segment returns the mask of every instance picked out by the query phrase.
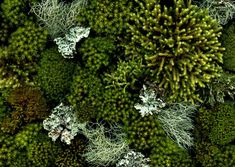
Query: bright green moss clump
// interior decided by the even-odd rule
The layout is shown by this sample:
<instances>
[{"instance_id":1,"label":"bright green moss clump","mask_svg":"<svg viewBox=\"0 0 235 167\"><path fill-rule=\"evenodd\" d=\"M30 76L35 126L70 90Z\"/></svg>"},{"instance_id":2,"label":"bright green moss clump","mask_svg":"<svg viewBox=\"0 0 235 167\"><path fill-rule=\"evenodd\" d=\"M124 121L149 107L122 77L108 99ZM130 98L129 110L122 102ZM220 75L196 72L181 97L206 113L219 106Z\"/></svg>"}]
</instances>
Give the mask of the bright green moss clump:
<instances>
[{"instance_id":1,"label":"bright green moss clump","mask_svg":"<svg viewBox=\"0 0 235 167\"><path fill-rule=\"evenodd\" d=\"M81 13L78 19L81 23L86 24L93 30L98 33L105 34L114 35L118 35L120 34L126 29L127 25L126 25L128 18L128 14L133 6L131 1L125 0L92 0L88 2L87 7L81 11Z\"/></svg>"},{"instance_id":2,"label":"bright green moss clump","mask_svg":"<svg viewBox=\"0 0 235 167\"><path fill-rule=\"evenodd\" d=\"M230 26L225 28L223 33L221 39L222 44L225 48L226 49L224 53L223 60L224 61L223 66L225 69L230 71L235 72L235 24L231 24Z\"/></svg>"},{"instance_id":3,"label":"bright green moss clump","mask_svg":"<svg viewBox=\"0 0 235 167\"><path fill-rule=\"evenodd\" d=\"M36 81L44 93L49 103L55 103L55 104L59 103L63 100L64 100L66 95L69 91L70 85L71 83L74 70L75 63L73 61L66 59L63 58L57 50L57 48L53 48L45 50L41 53L41 59L37 68L38 73L36 77Z\"/></svg>"},{"instance_id":4,"label":"bright green moss clump","mask_svg":"<svg viewBox=\"0 0 235 167\"><path fill-rule=\"evenodd\" d=\"M22 27L18 27L18 29L10 35L9 41L9 45L6 47L1 47L0 50L0 88L5 87L17 87L21 84L24 83L28 84L32 84L32 79L35 73L35 65L38 59L38 53L42 50L45 45L47 37L47 32L33 23L27 20Z\"/></svg>"},{"instance_id":5,"label":"bright green moss clump","mask_svg":"<svg viewBox=\"0 0 235 167\"><path fill-rule=\"evenodd\" d=\"M83 43L82 44L80 48L79 46L79 51L82 55L82 57L85 67L89 68L90 71L95 73L96 72L103 72L104 68L108 68L107 67L110 63L114 54L115 46L113 41L108 38L104 37L98 37L94 38L89 38Z\"/></svg>"},{"instance_id":6,"label":"bright green moss clump","mask_svg":"<svg viewBox=\"0 0 235 167\"><path fill-rule=\"evenodd\" d=\"M222 55L223 48L218 40L221 34L220 30L222 29L215 20L210 17L206 11L200 9L189 1L179 0L170 1L167 6L160 3L160 0L138 1L136 0L137 4L133 12L130 13L130 19L127 32L130 33L130 43L127 43L126 50L126 54L131 57L136 56L145 58L148 67L150 68L153 75L153 80L157 83L160 88L164 88L167 93L168 100L173 101L189 101L191 102L200 101L199 94L195 91L199 88L205 87L205 83L209 83L214 78L218 77L221 71Z\"/></svg>"}]
</instances>

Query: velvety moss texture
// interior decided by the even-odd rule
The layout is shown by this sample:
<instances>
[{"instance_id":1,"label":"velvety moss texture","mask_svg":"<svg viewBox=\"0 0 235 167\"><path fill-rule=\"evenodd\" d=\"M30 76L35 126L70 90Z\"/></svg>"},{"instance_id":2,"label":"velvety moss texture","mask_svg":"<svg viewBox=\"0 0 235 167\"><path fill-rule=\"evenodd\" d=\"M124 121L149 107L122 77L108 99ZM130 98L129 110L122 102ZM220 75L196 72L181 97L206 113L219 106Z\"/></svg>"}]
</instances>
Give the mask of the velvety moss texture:
<instances>
[{"instance_id":1,"label":"velvety moss texture","mask_svg":"<svg viewBox=\"0 0 235 167\"><path fill-rule=\"evenodd\" d=\"M65 99L66 95L69 91L72 78L74 70L75 64L72 60L64 59L61 55L57 50L57 48L54 48L56 47L44 50L41 54L41 58L38 64L37 69L37 74L35 78L36 81L39 86L44 93L46 98L49 104L56 105L61 102Z\"/></svg>"}]
</instances>

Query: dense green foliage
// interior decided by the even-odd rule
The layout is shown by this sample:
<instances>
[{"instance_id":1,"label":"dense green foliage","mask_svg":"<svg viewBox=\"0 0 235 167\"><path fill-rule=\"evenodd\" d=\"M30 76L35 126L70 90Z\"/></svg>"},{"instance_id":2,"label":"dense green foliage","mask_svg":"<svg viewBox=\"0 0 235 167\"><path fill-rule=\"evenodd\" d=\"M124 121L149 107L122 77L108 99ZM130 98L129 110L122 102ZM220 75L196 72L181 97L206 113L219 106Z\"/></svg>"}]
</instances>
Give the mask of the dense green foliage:
<instances>
[{"instance_id":1,"label":"dense green foliage","mask_svg":"<svg viewBox=\"0 0 235 167\"><path fill-rule=\"evenodd\" d=\"M44 93L49 103L55 103L55 106L56 105L62 101L65 97L65 96L69 91L75 64L73 61L66 59L63 58L57 50L56 48L50 48L52 49L48 49L44 50L41 54L41 58L42 57L37 67L37 72L36 81L39 86Z\"/></svg>"},{"instance_id":2,"label":"dense green foliage","mask_svg":"<svg viewBox=\"0 0 235 167\"><path fill-rule=\"evenodd\" d=\"M88 67L90 71L95 73L98 72L103 72L105 68L107 68L113 58L115 47L114 41L111 40L111 39L104 37L97 37L95 38L89 38L83 43L79 49L80 54L81 54L84 65L87 69Z\"/></svg>"},{"instance_id":3,"label":"dense green foliage","mask_svg":"<svg viewBox=\"0 0 235 167\"><path fill-rule=\"evenodd\" d=\"M211 109L200 108L196 122L195 137L196 137L195 146L196 161L204 167L225 166L231 167L235 165L235 158L234 153L235 153L233 140L235 139L234 126L234 115L235 111L234 108L234 104L230 103L223 104L217 104Z\"/></svg>"},{"instance_id":4,"label":"dense green foliage","mask_svg":"<svg viewBox=\"0 0 235 167\"><path fill-rule=\"evenodd\" d=\"M0 73L1 71L0 78L0 87L16 87L23 83L32 84L32 78L35 72L35 65L38 59L38 53L42 50L45 45L47 37L47 32L30 21L26 21L22 27L18 27L16 31L11 34L9 40L9 44L6 48L5 46L0 48Z\"/></svg>"},{"instance_id":5,"label":"dense green foliage","mask_svg":"<svg viewBox=\"0 0 235 167\"><path fill-rule=\"evenodd\" d=\"M52 0L0 0L0 155L0 166L7 167L60 167L113 166L125 153L130 148L141 153L150 160L150 167L235 167L235 105L234 101L235 89L235 61L233 52L234 42L234 20L222 29L218 22L210 17L210 13L192 4L190 0ZM68 34L68 30L75 26L89 29L89 35L86 39L82 39L73 49L77 51L69 58L64 59L48 36L54 38ZM61 102L76 112L73 118L64 116L69 112L61 112L55 119L49 116L52 109ZM149 93L148 98L141 95L141 89L145 85L151 86L156 93ZM201 105L189 107L190 112L186 114L188 107L181 101L187 101ZM52 141L51 136L65 139L71 139L71 143L64 143L58 140ZM80 38L83 34L70 34L67 38L71 40ZM67 40L61 40L63 50L67 51L69 44ZM178 147L190 136L189 147ZM46 124L46 118L52 119L51 124ZM121 128L112 129L115 123ZM46 133L46 127L53 130ZM195 0L200 4L204 0ZM224 0L219 3L231 2ZM158 102L153 103L151 99Z\"/></svg>"},{"instance_id":6,"label":"dense green foliage","mask_svg":"<svg viewBox=\"0 0 235 167\"><path fill-rule=\"evenodd\" d=\"M88 1L88 3L86 7L81 11L81 13L78 18L79 22L90 27L94 31L101 34L107 34L110 36L121 35L127 27L127 23L132 6L133 8L133 3L132 1L124 0L90 0L92 1Z\"/></svg>"},{"instance_id":7,"label":"dense green foliage","mask_svg":"<svg viewBox=\"0 0 235 167\"><path fill-rule=\"evenodd\" d=\"M15 133L20 127L26 123L28 123L32 122L36 120L41 120L45 119L48 115L48 110L46 102L42 94L38 89L32 87L28 87L24 86L26 87L20 87L13 90L10 94L7 99L7 101L12 108L12 112L7 116L6 115L1 124L1 130L5 132L11 133Z\"/></svg>"},{"instance_id":8,"label":"dense green foliage","mask_svg":"<svg viewBox=\"0 0 235 167\"><path fill-rule=\"evenodd\" d=\"M222 55L223 48L218 40L221 34L221 29L216 21L209 17L207 13L203 10L198 9L198 7L182 0L175 1L163 7L157 0L145 1L147 2L137 1L138 5L133 12L130 13L130 21L128 25L128 31L131 41L126 46L126 54L132 57L135 56L144 57L154 77L154 81L162 88L166 89L168 99L172 101L178 100L179 101L188 101L192 102L196 101L200 101L199 96L197 92L197 88L205 87L205 83L210 82L212 78L218 77L221 71Z\"/></svg>"},{"instance_id":9,"label":"dense green foliage","mask_svg":"<svg viewBox=\"0 0 235 167\"><path fill-rule=\"evenodd\" d=\"M225 48L226 49L224 53L223 60L224 61L223 66L225 69L230 71L235 72L235 40L235 25L234 23L229 26L225 28L221 38L222 44Z\"/></svg>"}]
</instances>

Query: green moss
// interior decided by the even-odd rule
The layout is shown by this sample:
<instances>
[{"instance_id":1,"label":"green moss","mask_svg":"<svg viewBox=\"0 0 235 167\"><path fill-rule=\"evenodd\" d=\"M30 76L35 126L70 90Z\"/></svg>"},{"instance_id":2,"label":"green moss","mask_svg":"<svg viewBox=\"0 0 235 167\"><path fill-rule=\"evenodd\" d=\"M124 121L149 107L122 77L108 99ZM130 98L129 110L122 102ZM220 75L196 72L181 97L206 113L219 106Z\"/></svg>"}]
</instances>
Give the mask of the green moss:
<instances>
[{"instance_id":1,"label":"green moss","mask_svg":"<svg viewBox=\"0 0 235 167\"><path fill-rule=\"evenodd\" d=\"M221 38L221 42L222 44L225 48L226 49L224 53L223 60L223 65L224 69L234 72L235 72L235 25L234 23L229 26L225 28Z\"/></svg>"},{"instance_id":2,"label":"green moss","mask_svg":"<svg viewBox=\"0 0 235 167\"><path fill-rule=\"evenodd\" d=\"M85 148L85 143L84 139L80 138L78 136L72 141L71 145L67 146L66 144L61 152L59 152L57 157L55 160L55 165L59 167L69 167L67 166L76 167L84 167L86 166L85 159L81 156L84 152Z\"/></svg>"},{"instance_id":3,"label":"green moss","mask_svg":"<svg viewBox=\"0 0 235 167\"><path fill-rule=\"evenodd\" d=\"M103 72L104 68L107 68L113 58L114 53L113 53L115 49L114 41L106 37L97 37L95 38L89 38L83 43L79 49L79 51L82 55L82 58L84 62L85 66L85 67L89 68L90 71L95 73L98 72Z\"/></svg>"},{"instance_id":4,"label":"green moss","mask_svg":"<svg viewBox=\"0 0 235 167\"><path fill-rule=\"evenodd\" d=\"M60 147L56 147L56 146L46 135L46 139L39 138L39 140L35 140L31 143L29 145L27 148L27 158L31 161L33 166L38 167L46 167L53 166L55 159L58 153L58 148Z\"/></svg>"},{"instance_id":5,"label":"green moss","mask_svg":"<svg viewBox=\"0 0 235 167\"><path fill-rule=\"evenodd\" d=\"M103 86L101 80L96 75L89 71L81 68L80 66L77 66L75 71L76 75L74 76L73 81L71 88L70 94L68 97L69 102L74 106L78 114L78 119L83 122L84 121L90 121L95 118L96 118L97 112L98 107L102 105L103 101L104 102L102 97L104 92L103 91Z\"/></svg>"},{"instance_id":6,"label":"green moss","mask_svg":"<svg viewBox=\"0 0 235 167\"><path fill-rule=\"evenodd\" d=\"M26 12L26 0L4 0L1 6L3 13L4 16L11 25L19 26L20 25L25 21L26 21L27 17Z\"/></svg>"},{"instance_id":7,"label":"green moss","mask_svg":"<svg viewBox=\"0 0 235 167\"><path fill-rule=\"evenodd\" d=\"M27 20L22 27L18 27L16 31L12 33L9 39L9 46L0 48L0 55L1 53L0 62L0 72L1 70L0 79L1 77L0 84L0 88L5 87L16 87L23 83L30 84L32 85L32 79L35 73L35 65L38 59L38 53L42 50L45 45L47 37L47 33L41 28L37 26L33 23Z\"/></svg>"},{"instance_id":8,"label":"green moss","mask_svg":"<svg viewBox=\"0 0 235 167\"><path fill-rule=\"evenodd\" d=\"M107 0L91 0L93 1L89 1L86 8L82 10L80 15L78 19L79 22L88 26L97 33L113 35L114 36L123 33L127 26L126 24L128 19L128 14L133 6L131 1L123 0L111 0L113 1Z\"/></svg>"},{"instance_id":9,"label":"green moss","mask_svg":"<svg viewBox=\"0 0 235 167\"><path fill-rule=\"evenodd\" d=\"M12 108L12 112L7 116L4 118L1 124L1 129L5 132L14 134L20 127L26 123L28 123L32 122L36 120L41 120L45 119L48 115L49 114L47 106L46 101L42 95L41 91L35 88L31 87L21 87L14 89L10 94L7 99L7 101Z\"/></svg>"},{"instance_id":10,"label":"green moss","mask_svg":"<svg viewBox=\"0 0 235 167\"><path fill-rule=\"evenodd\" d=\"M209 134L209 138L213 143L221 145L225 145L235 140L235 105L233 104L219 104L221 105L217 105L212 109L213 117L209 121L213 122L212 125L212 127Z\"/></svg>"},{"instance_id":11,"label":"green moss","mask_svg":"<svg viewBox=\"0 0 235 167\"><path fill-rule=\"evenodd\" d=\"M37 75L35 79L37 83L44 93L48 101L48 103L52 104L56 104L60 102L65 99L66 94L69 92L70 85L71 83L74 70L75 63L73 61L66 59L63 58L57 50L56 48L53 48L45 50L41 53L41 59L37 68Z\"/></svg>"},{"instance_id":12,"label":"green moss","mask_svg":"<svg viewBox=\"0 0 235 167\"><path fill-rule=\"evenodd\" d=\"M170 101L191 101L189 102L201 101L197 89L205 87L205 83L209 83L214 78L218 77L222 69L221 65L222 61L222 51L224 50L218 40L221 34L220 30L222 29L215 20L208 16L207 12L190 3L191 1L178 0L171 1L172 3L165 5L159 1L153 0L143 2L141 1L136 1L138 5L135 7L134 12L130 12L130 19L127 32L130 34L129 41L126 46L126 55L130 57L141 57L145 58L147 66L152 70L153 80L157 83L159 87L166 90L168 99Z\"/></svg>"},{"instance_id":13,"label":"green moss","mask_svg":"<svg viewBox=\"0 0 235 167\"><path fill-rule=\"evenodd\" d=\"M235 165L235 153L234 136L235 138L234 131L234 104L228 103L223 104L217 104L211 109L200 108L195 124L196 125L195 134L195 153L196 159L199 165L206 167L222 166L223 167L231 167Z\"/></svg>"},{"instance_id":14,"label":"green moss","mask_svg":"<svg viewBox=\"0 0 235 167\"><path fill-rule=\"evenodd\" d=\"M125 92L126 89L131 90L139 90L142 86L142 82L147 76L147 72L146 68L143 67L142 62L141 60L137 59L138 60L133 59L132 60L126 61L119 61L117 65L117 69L112 71L111 73L105 73L105 75L104 79L106 87L122 88Z\"/></svg>"}]
</instances>

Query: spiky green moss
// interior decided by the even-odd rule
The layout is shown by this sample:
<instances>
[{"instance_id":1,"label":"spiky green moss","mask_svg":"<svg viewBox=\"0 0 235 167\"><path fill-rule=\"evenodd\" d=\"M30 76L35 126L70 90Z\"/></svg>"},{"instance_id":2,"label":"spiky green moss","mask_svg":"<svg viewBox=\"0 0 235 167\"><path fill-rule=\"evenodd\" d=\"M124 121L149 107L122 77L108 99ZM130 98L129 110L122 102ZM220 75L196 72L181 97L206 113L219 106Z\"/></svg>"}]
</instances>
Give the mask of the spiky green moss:
<instances>
[{"instance_id":1,"label":"spiky green moss","mask_svg":"<svg viewBox=\"0 0 235 167\"><path fill-rule=\"evenodd\" d=\"M105 73L105 75L104 79L106 87L110 88L121 88L125 91L127 90L125 89L138 90L142 87L142 82L147 76L147 71L145 67L143 67L142 62L141 60L137 59L131 59L133 60L125 61L118 61L117 65L117 69L109 73Z\"/></svg>"},{"instance_id":2,"label":"spiky green moss","mask_svg":"<svg viewBox=\"0 0 235 167\"><path fill-rule=\"evenodd\" d=\"M90 0L92 1L88 1L88 3L86 7L82 10L80 15L78 19L81 23L86 25L96 32L98 33L112 35L110 36L115 36L123 33L127 26L126 24L128 20L129 19L128 14L133 6L132 2L131 1L123 0Z\"/></svg>"},{"instance_id":3,"label":"spiky green moss","mask_svg":"<svg viewBox=\"0 0 235 167\"><path fill-rule=\"evenodd\" d=\"M45 50L41 53L41 61L40 59L39 64L37 67L37 75L35 79L37 83L43 92L44 92L45 96L50 104L54 104L55 102L55 105L65 99L66 94L69 92L70 85L71 83L74 70L75 63L72 60L64 59L57 50L57 48L53 48Z\"/></svg>"},{"instance_id":4,"label":"spiky green moss","mask_svg":"<svg viewBox=\"0 0 235 167\"><path fill-rule=\"evenodd\" d=\"M18 27L16 31L12 33L9 39L9 45L6 47L1 47L0 50L0 88L7 87L17 87L21 84L24 83L28 84L32 84L32 79L34 75L35 71L35 65L38 59L38 53L42 50L45 45L47 37L47 32L30 21L26 21L22 27Z\"/></svg>"},{"instance_id":5,"label":"spiky green moss","mask_svg":"<svg viewBox=\"0 0 235 167\"><path fill-rule=\"evenodd\" d=\"M108 88L103 91L103 96L102 103L97 110L98 110L98 113L97 118L112 123L119 123L123 124L127 126L129 123L129 119L133 117L137 114L138 111L135 110L134 105L136 101L137 98L136 95L131 93L127 91L125 91L121 88Z\"/></svg>"},{"instance_id":6,"label":"spiky green moss","mask_svg":"<svg viewBox=\"0 0 235 167\"><path fill-rule=\"evenodd\" d=\"M81 53L84 64L87 69L88 67L90 71L94 73L99 72L103 72L104 68L107 68L114 56L115 45L113 40L110 39L106 37L97 37L95 38L88 38L79 48L79 52Z\"/></svg>"},{"instance_id":7,"label":"spiky green moss","mask_svg":"<svg viewBox=\"0 0 235 167\"><path fill-rule=\"evenodd\" d=\"M225 48L226 49L223 55L223 68L230 71L235 72L235 25L234 23L229 26L225 28L221 38L221 42L222 44Z\"/></svg>"},{"instance_id":8,"label":"spiky green moss","mask_svg":"<svg viewBox=\"0 0 235 167\"><path fill-rule=\"evenodd\" d=\"M0 16L0 45L6 44L7 41L10 34L9 29L9 25L6 20L7 19L5 19Z\"/></svg>"},{"instance_id":9,"label":"spiky green moss","mask_svg":"<svg viewBox=\"0 0 235 167\"><path fill-rule=\"evenodd\" d=\"M222 55L223 48L218 40L221 34L220 30L222 29L215 20L210 17L206 11L199 9L196 5L191 5L191 1L178 0L171 1L166 5L160 0L151 0L147 1L136 1L138 5L135 8L134 12L130 12L130 19L127 32L130 34L130 41L126 46L126 54L132 57L136 56L145 58L147 65L151 70L154 80L160 87L165 89L170 101L191 101L189 102L201 101L197 92L198 87L199 88L205 87L205 83L209 82L214 78L218 77L221 71Z\"/></svg>"},{"instance_id":10,"label":"spiky green moss","mask_svg":"<svg viewBox=\"0 0 235 167\"><path fill-rule=\"evenodd\" d=\"M59 147L55 147L57 146L46 136L44 138L39 138L39 140L35 140L31 143L29 145L27 148L27 159L31 161L33 166L38 167L46 167L53 166L55 160L55 156L56 158L59 151L58 150Z\"/></svg>"}]
</instances>

